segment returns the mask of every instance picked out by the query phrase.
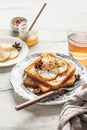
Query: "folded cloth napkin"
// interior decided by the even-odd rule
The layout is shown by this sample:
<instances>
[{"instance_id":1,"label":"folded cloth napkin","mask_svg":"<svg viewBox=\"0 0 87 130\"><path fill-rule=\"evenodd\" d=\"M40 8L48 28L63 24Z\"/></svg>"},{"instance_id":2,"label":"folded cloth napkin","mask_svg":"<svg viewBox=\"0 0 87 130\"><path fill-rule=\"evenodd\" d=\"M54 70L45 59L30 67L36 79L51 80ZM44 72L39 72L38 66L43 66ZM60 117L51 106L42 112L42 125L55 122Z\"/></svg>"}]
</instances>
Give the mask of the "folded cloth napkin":
<instances>
[{"instance_id":1,"label":"folded cloth napkin","mask_svg":"<svg viewBox=\"0 0 87 130\"><path fill-rule=\"evenodd\" d=\"M59 116L58 122L58 126L57 130L87 130L87 84L82 84L84 85L80 86L80 90L77 95L76 95L70 100L66 103L65 103Z\"/></svg>"}]
</instances>

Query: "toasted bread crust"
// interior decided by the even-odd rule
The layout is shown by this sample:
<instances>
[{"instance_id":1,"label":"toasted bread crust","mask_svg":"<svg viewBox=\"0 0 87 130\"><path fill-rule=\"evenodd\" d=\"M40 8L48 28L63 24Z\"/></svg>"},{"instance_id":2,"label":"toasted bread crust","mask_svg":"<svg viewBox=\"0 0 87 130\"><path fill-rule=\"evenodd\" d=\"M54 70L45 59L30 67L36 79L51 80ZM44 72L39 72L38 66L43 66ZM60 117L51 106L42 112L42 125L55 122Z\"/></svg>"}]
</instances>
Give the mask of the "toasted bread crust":
<instances>
[{"instance_id":1,"label":"toasted bread crust","mask_svg":"<svg viewBox=\"0 0 87 130\"><path fill-rule=\"evenodd\" d=\"M32 79L27 76L23 79L23 83L26 87L39 88L41 89L39 90L43 93L47 93L45 92L51 91L51 88L40 83ZM62 87L69 87L74 84L75 80L76 80L76 76L74 75L71 76L71 77L64 82L61 86Z\"/></svg>"},{"instance_id":2,"label":"toasted bread crust","mask_svg":"<svg viewBox=\"0 0 87 130\"><path fill-rule=\"evenodd\" d=\"M37 81L35 81L32 79L28 77L25 77L23 80L23 84L27 87L34 87L32 88L37 87Z\"/></svg>"}]
</instances>

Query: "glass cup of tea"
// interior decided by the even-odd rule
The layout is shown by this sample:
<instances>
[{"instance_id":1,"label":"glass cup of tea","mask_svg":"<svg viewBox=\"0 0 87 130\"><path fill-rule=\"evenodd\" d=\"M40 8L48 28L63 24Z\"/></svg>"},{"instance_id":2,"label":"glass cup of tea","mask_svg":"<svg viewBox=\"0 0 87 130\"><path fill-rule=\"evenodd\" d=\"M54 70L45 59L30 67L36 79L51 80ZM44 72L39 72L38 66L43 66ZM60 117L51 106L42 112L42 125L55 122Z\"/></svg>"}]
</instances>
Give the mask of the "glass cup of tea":
<instances>
[{"instance_id":1,"label":"glass cup of tea","mask_svg":"<svg viewBox=\"0 0 87 130\"><path fill-rule=\"evenodd\" d=\"M87 30L81 29L73 29L69 31L68 36L68 42L69 54L79 61L81 64L87 67Z\"/></svg>"}]
</instances>

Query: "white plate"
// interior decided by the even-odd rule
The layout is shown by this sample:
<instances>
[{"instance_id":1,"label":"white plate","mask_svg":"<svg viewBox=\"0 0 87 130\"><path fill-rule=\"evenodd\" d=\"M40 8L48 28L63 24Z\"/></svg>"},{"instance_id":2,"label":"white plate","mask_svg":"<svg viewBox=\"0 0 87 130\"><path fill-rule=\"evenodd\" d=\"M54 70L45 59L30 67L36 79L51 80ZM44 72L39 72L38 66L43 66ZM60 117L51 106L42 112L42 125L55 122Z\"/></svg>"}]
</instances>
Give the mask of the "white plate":
<instances>
[{"instance_id":1,"label":"white plate","mask_svg":"<svg viewBox=\"0 0 87 130\"><path fill-rule=\"evenodd\" d=\"M8 60L4 62L0 62L0 67L4 67L13 65L24 59L27 55L29 51L29 49L25 42L24 42L18 38L17 38L10 36L1 36L0 39L0 41L7 40L7 41L11 41L15 43L15 42L20 43L21 49L20 53L19 51L19 56L16 58L9 60Z\"/></svg>"},{"instance_id":2,"label":"white plate","mask_svg":"<svg viewBox=\"0 0 87 130\"><path fill-rule=\"evenodd\" d=\"M12 72L10 77L10 81L13 87L15 92L17 93L25 99L30 99L30 100L35 98L36 97L38 96L34 94L33 94L31 89L25 87L22 83L23 78L24 74L24 68L34 61L37 57L41 55L39 52L38 54L34 54L28 57L23 61L17 64L15 64L17 65L13 67ZM54 97L45 101L39 103L39 104L44 105L54 105L63 103L67 101L71 98L72 98L72 96L79 92L79 86L83 83L87 82L87 70L82 66L73 58L69 56L62 54L56 53L59 57L64 58L66 60L73 62L76 68L76 74L80 74L80 80L76 82L73 86L74 88L75 86L75 89L71 91L66 93L63 95L58 97Z\"/></svg>"}]
</instances>

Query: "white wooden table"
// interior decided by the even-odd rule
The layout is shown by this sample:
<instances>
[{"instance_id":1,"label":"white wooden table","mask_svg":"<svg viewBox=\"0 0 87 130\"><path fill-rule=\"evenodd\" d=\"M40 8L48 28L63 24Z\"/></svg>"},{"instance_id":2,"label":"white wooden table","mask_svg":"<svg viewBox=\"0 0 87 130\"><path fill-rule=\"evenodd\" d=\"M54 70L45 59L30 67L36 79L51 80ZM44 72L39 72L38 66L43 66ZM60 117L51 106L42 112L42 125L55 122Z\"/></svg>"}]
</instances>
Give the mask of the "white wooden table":
<instances>
[{"instance_id":1,"label":"white wooden table","mask_svg":"<svg viewBox=\"0 0 87 130\"><path fill-rule=\"evenodd\" d=\"M0 36L5 34L10 35L6 33L9 32L10 28L9 23L10 18L13 16L12 13L15 15L17 14L21 14L21 7L23 10L25 15L29 20L29 15L25 8L32 9L34 13L34 18L44 2L47 2L47 6L43 13L39 19L38 21L39 27L38 35L39 37L39 43L31 47L30 48L29 55L36 53L42 52L57 52L61 53L68 54L67 35L67 33L70 28L77 27L87 27L87 1L85 0L65 0L67 1L59 0L48 0L44 1L37 0L39 1L31 0L22 0L20 1L16 0L10 1L12 0L2 0L0 4L0 30L4 30L2 35L2 31L0 32ZM43 106L35 104L20 111L16 111L15 108L16 105L22 103L24 100L18 95L14 92L10 83L9 78L9 77L11 73L12 67L8 67L4 68L0 68L0 130L51 130L57 130L58 116L60 114L61 110L63 104L54 106ZM19 9L20 6L20 8L19 12L12 12L13 9Z\"/></svg>"}]
</instances>

